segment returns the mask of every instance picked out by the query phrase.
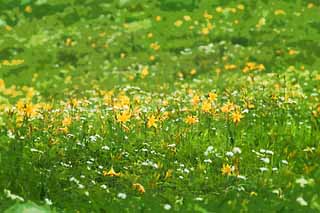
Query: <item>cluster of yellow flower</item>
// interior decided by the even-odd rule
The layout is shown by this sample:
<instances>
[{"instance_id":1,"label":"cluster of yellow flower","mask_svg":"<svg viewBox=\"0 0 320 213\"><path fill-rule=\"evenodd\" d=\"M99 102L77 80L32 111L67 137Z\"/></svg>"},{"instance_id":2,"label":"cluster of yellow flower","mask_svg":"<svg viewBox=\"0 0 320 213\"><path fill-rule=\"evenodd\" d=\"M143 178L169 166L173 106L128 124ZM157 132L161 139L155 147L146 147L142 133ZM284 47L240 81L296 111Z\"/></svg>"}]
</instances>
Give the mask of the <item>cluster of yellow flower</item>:
<instances>
[{"instance_id":1,"label":"cluster of yellow flower","mask_svg":"<svg viewBox=\"0 0 320 213\"><path fill-rule=\"evenodd\" d=\"M22 59L14 59L10 60L4 60L2 61L2 65L7 66L14 66L19 65L24 63L24 60Z\"/></svg>"},{"instance_id":2,"label":"cluster of yellow flower","mask_svg":"<svg viewBox=\"0 0 320 213\"><path fill-rule=\"evenodd\" d=\"M258 70L259 71L263 71L265 70L265 66L262 64L258 64L254 62L247 62L243 69L242 68L242 72L246 73L250 71Z\"/></svg>"}]
</instances>

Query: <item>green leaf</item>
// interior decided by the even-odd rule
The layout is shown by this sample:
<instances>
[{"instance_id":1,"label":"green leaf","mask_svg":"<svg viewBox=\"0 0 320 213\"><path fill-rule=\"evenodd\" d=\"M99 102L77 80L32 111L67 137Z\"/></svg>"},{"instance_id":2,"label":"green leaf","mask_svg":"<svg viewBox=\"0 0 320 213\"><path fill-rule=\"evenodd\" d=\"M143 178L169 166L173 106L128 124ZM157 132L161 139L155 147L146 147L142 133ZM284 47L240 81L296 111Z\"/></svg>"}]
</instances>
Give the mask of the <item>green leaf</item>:
<instances>
[{"instance_id":1,"label":"green leaf","mask_svg":"<svg viewBox=\"0 0 320 213\"><path fill-rule=\"evenodd\" d=\"M135 32L143 29L147 29L151 27L151 25L152 25L150 20L149 19L145 19L145 20L133 22L128 24L127 31L131 32Z\"/></svg>"},{"instance_id":2,"label":"green leaf","mask_svg":"<svg viewBox=\"0 0 320 213\"><path fill-rule=\"evenodd\" d=\"M20 6L21 4L22 6L25 5L29 4L33 1L31 0L21 0Z\"/></svg>"}]
</instances>

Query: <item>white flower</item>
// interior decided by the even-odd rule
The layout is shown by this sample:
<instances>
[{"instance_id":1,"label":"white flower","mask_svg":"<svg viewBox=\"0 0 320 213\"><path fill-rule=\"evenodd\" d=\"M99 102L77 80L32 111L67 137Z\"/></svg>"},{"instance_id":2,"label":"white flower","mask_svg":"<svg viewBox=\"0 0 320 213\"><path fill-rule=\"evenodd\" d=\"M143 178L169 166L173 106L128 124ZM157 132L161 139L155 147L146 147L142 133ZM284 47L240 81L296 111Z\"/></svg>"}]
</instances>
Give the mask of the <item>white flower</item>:
<instances>
[{"instance_id":1,"label":"white flower","mask_svg":"<svg viewBox=\"0 0 320 213\"><path fill-rule=\"evenodd\" d=\"M266 152L264 153L272 155L274 154L274 152L270 150L266 150Z\"/></svg>"},{"instance_id":2,"label":"white flower","mask_svg":"<svg viewBox=\"0 0 320 213\"><path fill-rule=\"evenodd\" d=\"M237 178L244 180L248 179L246 177L242 175L238 175Z\"/></svg>"},{"instance_id":3,"label":"white flower","mask_svg":"<svg viewBox=\"0 0 320 213\"><path fill-rule=\"evenodd\" d=\"M260 158L260 160L267 164L271 163L270 162L270 159L268 158Z\"/></svg>"},{"instance_id":4,"label":"white flower","mask_svg":"<svg viewBox=\"0 0 320 213\"><path fill-rule=\"evenodd\" d=\"M45 203L50 206L51 205L53 204L51 200L47 198L45 198Z\"/></svg>"},{"instance_id":5,"label":"white flower","mask_svg":"<svg viewBox=\"0 0 320 213\"><path fill-rule=\"evenodd\" d=\"M205 159L204 162L207 163L212 163L212 160L210 159Z\"/></svg>"},{"instance_id":6,"label":"white flower","mask_svg":"<svg viewBox=\"0 0 320 213\"><path fill-rule=\"evenodd\" d=\"M304 177L302 177L296 180L297 185L298 184L300 184L300 187L304 188L306 184L307 186L308 182Z\"/></svg>"},{"instance_id":7,"label":"white flower","mask_svg":"<svg viewBox=\"0 0 320 213\"><path fill-rule=\"evenodd\" d=\"M100 186L102 189L107 189L107 186L104 184Z\"/></svg>"},{"instance_id":8,"label":"white flower","mask_svg":"<svg viewBox=\"0 0 320 213\"><path fill-rule=\"evenodd\" d=\"M287 160L283 160L281 161L282 163L287 165L288 163L288 161Z\"/></svg>"},{"instance_id":9,"label":"white flower","mask_svg":"<svg viewBox=\"0 0 320 213\"><path fill-rule=\"evenodd\" d=\"M109 150L111 149L107 146L103 146L102 148L101 146L101 149L105 150Z\"/></svg>"},{"instance_id":10,"label":"white flower","mask_svg":"<svg viewBox=\"0 0 320 213\"><path fill-rule=\"evenodd\" d=\"M207 156L211 153L213 152L214 147L213 146L209 146L204 153L205 156Z\"/></svg>"},{"instance_id":11,"label":"white flower","mask_svg":"<svg viewBox=\"0 0 320 213\"><path fill-rule=\"evenodd\" d=\"M17 195L13 194L12 194L10 190L4 189L4 193L6 196L8 198L12 200L17 200L23 202L24 202L24 199L21 197Z\"/></svg>"},{"instance_id":12,"label":"white flower","mask_svg":"<svg viewBox=\"0 0 320 213\"><path fill-rule=\"evenodd\" d=\"M259 168L261 172L269 171L268 170L268 168L264 167L261 167Z\"/></svg>"},{"instance_id":13,"label":"white flower","mask_svg":"<svg viewBox=\"0 0 320 213\"><path fill-rule=\"evenodd\" d=\"M118 193L117 197L121 199L126 199L127 195L124 193Z\"/></svg>"},{"instance_id":14,"label":"white flower","mask_svg":"<svg viewBox=\"0 0 320 213\"><path fill-rule=\"evenodd\" d=\"M226 156L231 157L235 156L234 155L234 153L229 151L230 152L226 152Z\"/></svg>"},{"instance_id":15,"label":"white flower","mask_svg":"<svg viewBox=\"0 0 320 213\"><path fill-rule=\"evenodd\" d=\"M308 204L304 199L302 196L299 197L295 200L302 206L307 206Z\"/></svg>"},{"instance_id":16,"label":"white flower","mask_svg":"<svg viewBox=\"0 0 320 213\"><path fill-rule=\"evenodd\" d=\"M197 197L193 200L199 201L203 201L203 198L199 197Z\"/></svg>"},{"instance_id":17,"label":"white flower","mask_svg":"<svg viewBox=\"0 0 320 213\"><path fill-rule=\"evenodd\" d=\"M238 147L234 147L232 151L234 154L241 154L241 149Z\"/></svg>"},{"instance_id":18,"label":"white flower","mask_svg":"<svg viewBox=\"0 0 320 213\"><path fill-rule=\"evenodd\" d=\"M264 149L260 149L261 154L262 153L265 153L267 151Z\"/></svg>"},{"instance_id":19,"label":"white flower","mask_svg":"<svg viewBox=\"0 0 320 213\"><path fill-rule=\"evenodd\" d=\"M165 210L170 210L172 208L170 204L165 204L164 207Z\"/></svg>"}]
</instances>

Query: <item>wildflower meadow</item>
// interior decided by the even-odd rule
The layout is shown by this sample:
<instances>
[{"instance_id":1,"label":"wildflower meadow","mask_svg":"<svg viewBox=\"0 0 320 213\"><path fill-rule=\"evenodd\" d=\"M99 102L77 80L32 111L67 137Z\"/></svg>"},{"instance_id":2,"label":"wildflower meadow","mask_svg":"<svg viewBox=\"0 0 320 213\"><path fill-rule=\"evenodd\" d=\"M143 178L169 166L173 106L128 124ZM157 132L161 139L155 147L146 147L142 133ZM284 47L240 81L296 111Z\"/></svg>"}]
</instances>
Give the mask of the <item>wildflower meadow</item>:
<instances>
[{"instance_id":1,"label":"wildflower meadow","mask_svg":"<svg viewBox=\"0 0 320 213\"><path fill-rule=\"evenodd\" d=\"M320 2L316 0L213 0L0 0L0 212L10 213L20 212L201 212L320 212Z\"/></svg>"}]
</instances>

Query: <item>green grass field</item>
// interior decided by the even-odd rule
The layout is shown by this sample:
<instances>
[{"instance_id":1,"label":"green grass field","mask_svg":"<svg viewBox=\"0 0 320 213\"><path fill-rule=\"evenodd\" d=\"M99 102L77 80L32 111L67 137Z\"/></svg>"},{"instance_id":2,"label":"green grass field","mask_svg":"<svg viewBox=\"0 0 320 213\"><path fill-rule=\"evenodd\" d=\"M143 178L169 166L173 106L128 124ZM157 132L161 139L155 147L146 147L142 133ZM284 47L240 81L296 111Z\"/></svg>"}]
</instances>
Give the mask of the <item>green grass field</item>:
<instances>
[{"instance_id":1,"label":"green grass field","mask_svg":"<svg viewBox=\"0 0 320 213\"><path fill-rule=\"evenodd\" d=\"M211 1L206 0L29 0L1 0L0 8L0 212L20 212L54 212L291 212L320 212L320 4L318 0Z\"/></svg>"}]
</instances>

